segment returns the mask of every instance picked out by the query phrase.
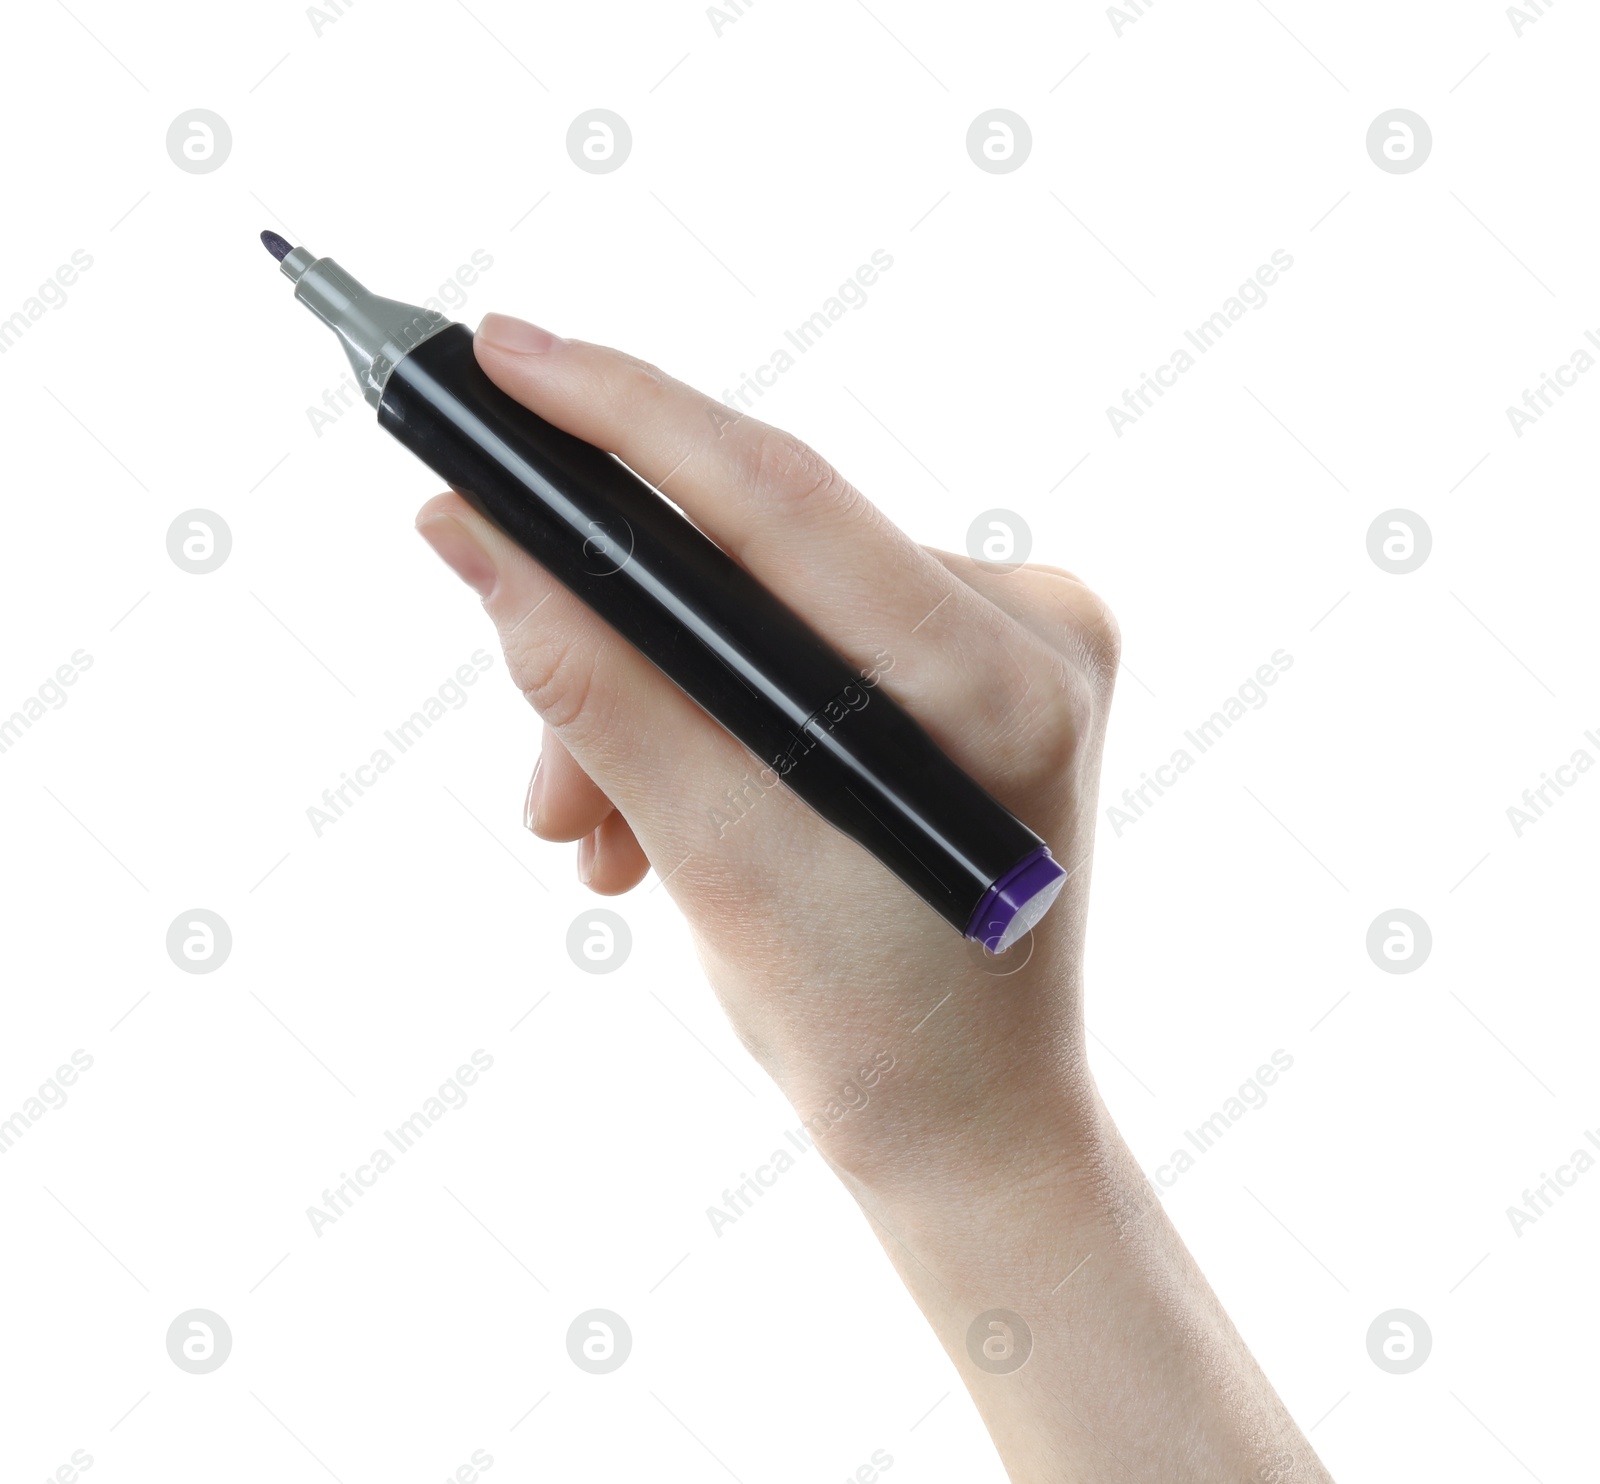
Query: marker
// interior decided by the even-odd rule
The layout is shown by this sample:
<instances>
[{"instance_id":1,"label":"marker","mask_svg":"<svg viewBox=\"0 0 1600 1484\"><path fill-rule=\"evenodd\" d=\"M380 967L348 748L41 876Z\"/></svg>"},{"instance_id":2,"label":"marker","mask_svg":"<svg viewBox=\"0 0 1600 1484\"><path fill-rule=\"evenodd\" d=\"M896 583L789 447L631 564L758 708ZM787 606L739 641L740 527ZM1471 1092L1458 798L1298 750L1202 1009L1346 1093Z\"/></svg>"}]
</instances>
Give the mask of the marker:
<instances>
[{"instance_id":1,"label":"marker","mask_svg":"<svg viewBox=\"0 0 1600 1484\"><path fill-rule=\"evenodd\" d=\"M1044 843L947 757L907 712L619 460L541 419L496 387L475 360L472 332L440 312L374 296L338 265L267 231L260 238L295 287L295 297L336 333L379 423L645 656L818 813L866 849L956 930L997 954L1021 939L1050 908L1067 877Z\"/></svg>"}]
</instances>

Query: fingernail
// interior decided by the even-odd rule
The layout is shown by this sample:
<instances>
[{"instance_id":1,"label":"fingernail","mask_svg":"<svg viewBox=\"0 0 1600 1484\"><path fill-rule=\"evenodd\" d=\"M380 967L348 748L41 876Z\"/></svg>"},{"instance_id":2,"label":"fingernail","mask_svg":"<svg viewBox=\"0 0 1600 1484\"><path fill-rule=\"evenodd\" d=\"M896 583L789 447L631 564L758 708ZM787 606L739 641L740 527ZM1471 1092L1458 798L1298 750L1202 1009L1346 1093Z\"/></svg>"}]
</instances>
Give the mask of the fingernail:
<instances>
[{"instance_id":1,"label":"fingernail","mask_svg":"<svg viewBox=\"0 0 1600 1484\"><path fill-rule=\"evenodd\" d=\"M512 354L533 355L543 354L558 342L558 337L540 327L513 317L491 313L484 316L477 329L476 337L495 348Z\"/></svg>"},{"instance_id":2,"label":"fingernail","mask_svg":"<svg viewBox=\"0 0 1600 1484\"><path fill-rule=\"evenodd\" d=\"M525 802L524 825L529 831L534 831L538 818L541 793L542 755L538 760L530 780Z\"/></svg>"},{"instance_id":3,"label":"fingernail","mask_svg":"<svg viewBox=\"0 0 1600 1484\"><path fill-rule=\"evenodd\" d=\"M418 525L419 532L448 566L482 597L486 598L495 588L497 573L491 558L463 523L451 515L436 515Z\"/></svg>"},{"instance_id":4,"label":"fingernail","mask_svg":"<svg viewBox=\"0 0 1600 1484\"><path fill-rule=\"evenodd\" d=\"M577 853L577 873L580 883L587 885L593 876L597 858L597 832L592 832L580 841Z\"/></svg>"}]
</instances>

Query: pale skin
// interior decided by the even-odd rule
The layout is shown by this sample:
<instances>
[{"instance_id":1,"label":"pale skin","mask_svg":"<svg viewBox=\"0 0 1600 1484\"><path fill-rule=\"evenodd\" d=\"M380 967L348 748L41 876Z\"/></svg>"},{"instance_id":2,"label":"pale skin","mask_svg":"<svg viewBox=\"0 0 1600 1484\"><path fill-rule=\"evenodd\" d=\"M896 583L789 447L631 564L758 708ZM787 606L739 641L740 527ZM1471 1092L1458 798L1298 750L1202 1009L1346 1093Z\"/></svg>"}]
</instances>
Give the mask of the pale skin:
<instances>
[{"instance_id":1,"label":"pale skin","mask_svg":"<svg viewBox=\"0 0 1600 1484\"><path fill-rule=\"evenodd\" d=\"M950 756L1044 838L1071 873L1061 899L1024 944L998 960L963 941L866 852L826 824L786 788L761 785L759 762L457 494L435 497L419 513L418 530L484 601L515 681L545 722L543 748L525 806L528 828L549 841L577 842L577 874L597 894L625 893L654 868L688 921L708 977L738 1036L818 1134L817 1146L854 1197L964 1379L1013 1480L1306 1484L1329 1478L1170 1225L1102 1103L1085 1058L1082 970L1101 748L1118 664L1119 634L1107 607L1074 575L1037 565L1006 572L914 544L816 453L786 433L724 407L636 358L491 314L476 332L478 362L503 390L551 422L622 458L912 712ZM973 1321L995 1309L1022 1317L1032 1348L1020 1369L991 1374L968 1353ZM837 1119L839 1093L891 1057L866 1106ZM1017 1337L986 1328L991 1353L1004 1365ZM712 811L729 818L728 790L743 794L745 813L720 830Z\"/></svg>"}]
</instances>

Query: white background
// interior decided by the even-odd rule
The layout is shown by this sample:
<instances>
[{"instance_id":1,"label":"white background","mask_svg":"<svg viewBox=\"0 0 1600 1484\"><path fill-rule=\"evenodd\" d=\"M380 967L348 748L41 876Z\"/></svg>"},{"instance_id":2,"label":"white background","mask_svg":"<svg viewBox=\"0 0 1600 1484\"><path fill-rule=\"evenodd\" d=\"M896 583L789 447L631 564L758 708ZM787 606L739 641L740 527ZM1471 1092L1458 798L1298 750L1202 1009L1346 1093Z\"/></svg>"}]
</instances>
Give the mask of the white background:
<instances>
[{"instance_id":1,"label":"white background","mask_svg":"<svg viewBox=\"0 0 1600 1484\"><path fill-rule=\"evenodd\" d=\"M1504 411L1595 329L1593 14L1560 4L1519 35L1499 4L1157 3L1119 33L1102 6L763 0L721 31L692 3L520 7L503 0L363 0L319 28L299 6L27 1L7 8L1 319L81 249L93 266L0 357L9 493L0 564L0 716L82 649L93 663L0 760L5 951L0 1117L10 1115L80 1047L94 1066L0 1158L0 1467L39 1480L85 1449L96 1479L444 1480L481 1448L507 1477L841 1479L884 1449L896 1480L1004 1477L967 1396L853 1206L812 1154L720 1238L705 1215L796 1120L728 1030L655 878L620 902L634 950L613 975L580 973L564 944L587 899L569 857L520 828L538 734L474 601L410 529L436 482L357 409L317 434L308 415L344 365L255 240L269 225L403 300L431 295L480 249L493 259L455 316L501 309L642 354L720 396L880 248L894 266L758 408L809 439L920 540L958 550L980 511L1022 513L1037 557L1082 573L1115 607L1126 646L1103 783L1110 804L1280 648L1295 660L1269 698L1120 836L1101 813L1089 961L1091 1050L1106 1096L1148 1172L1279 1047L1295 1065L1165 1199L1206 1275L1338 1478L1591 1479L1598 1171L1517 1236L1505 1212L1600 1124L1594 1065L1594 772L1517 837L1505 811L1600 728L1593 636L1595 375L1518 438ZM320 839L305 811L481 646L495 656L485 680ZM315 1235L305 1211L479 1047L494 1069L340 1222ZM1105 412L1280 248L1295 262L1244 322L1120 439ZM635 1345L620 1371L591 1377L567 1358L566 1326L591 1307L624 1315ZM226 919L234 947L214 974L179 973L164 949L169 923L196 906ZM1414 974L1383 974L1365 952L1368 924L1398 906L1427 920L1434 948ZM191 1307L222 1315L234 1345L220 1370L194 1377L167 1358L166 1327ZM633 153L613 174L585 174L566 154L568 125L595 106L629 121ZM1385 173L1366 154L1368 124L1397 106L1429 121L1433 153L1416 173ZM1421 1314L1434 1336L1427 1364L1395 1377L1367 1357L1368 1324L1393 1307ZM164 544L173 517L198 506L225 518L233 552L211 575L180 571ZM996 106L1028 121L1033 151L1019 170L986 174L966 154L968 125ZM1367 527L1395 506L1423 516L1434 550L1406 577L1368 557ZM166 131L196 107L228 121L232 153L210 174L175 167Z\"/></svg>"}]
</instances>

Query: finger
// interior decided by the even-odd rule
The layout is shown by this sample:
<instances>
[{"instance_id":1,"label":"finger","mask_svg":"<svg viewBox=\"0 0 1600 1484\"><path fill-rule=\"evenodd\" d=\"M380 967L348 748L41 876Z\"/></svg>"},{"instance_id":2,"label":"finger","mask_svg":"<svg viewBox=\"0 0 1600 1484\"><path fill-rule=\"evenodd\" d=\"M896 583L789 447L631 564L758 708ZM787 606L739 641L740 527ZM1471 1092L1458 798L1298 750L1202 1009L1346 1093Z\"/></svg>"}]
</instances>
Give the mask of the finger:
<instances>
[{"instance_id":1,"label":"finger","mask_svg":"<svg viewBox=\"0 0 1600 1484\"><path fill-rule=\"evenodd\" d=\"M863 671L895 671L889 686L958 761L973 771L991 764L1005 770L1017 763L1039 721L1031 707L1058 692L1060 655L1046 650L905 536L810 448L790 435L730 410L635 358L601 346L560 339L516 320L490 314L474 340L479 363L501 388L556 425L617 455L679 505L706 533L811 622Z\"/></svg>"},{"instance_id":2,"label":"finger","mask_svg":"<svg viewBox=\"0 0 1600 1484\"><path fill-rule=\"evenodd\" d=\"M681 859L683 835L697 823L687 800L720 793L720 779L739 770L745 751L653 666L515 544L453 492L432 499L418 515L417 528L439 555L476 589L497 629L512 678L575 760L610 801L628 813L646 847ZM680 780L681 789L661 789L665 776Z\"/></svg>"},{"instance_id":3,"label":"finger","mask_svg":"<svg viewBox=\"0 0 1600 1484\"><path fill-rule=\"evenodd\" d=\"M617 895L636 887L650 869L650 861L621 812L613 811L579 844L578 877L592 890L601 895Z\"/></svg>"},{"instance_id":4,"label":"finger","mask_svg":"<svg viewBox=\"0 0 1600 1484\"><path fill-rule=\"evenodd\" d=\"M787 788L759 806L772 821L772 834L759 830L720 831L718 811L731 791L745 789L759 768L744 747L459 496L450 492L427 503L418 516L418 529L441 556L477 589L497 627L512 677L585 772L616 807L591 833L584 869L606 893L628 890L653 865L674 896L689 891L760 917L793 895L792 872L773 859L766 842L776 835L827 860L826 880L854 870L877 869L845 837L817 824L816 816Z\"/></svg>"},{"instance_id":5,"label":"finger","mask_svg":"<svg viewBox=\"0 0 1600 1484\"><path fill-rule=\"evenodd\" d=\"M614 809L612 801L577 762L553 727L545 726L541 753L530 782L523 823L531 832L546 840L564 842L579 840L593 832Z\"/></svg>"}]
</instances>

